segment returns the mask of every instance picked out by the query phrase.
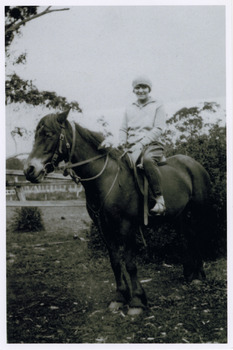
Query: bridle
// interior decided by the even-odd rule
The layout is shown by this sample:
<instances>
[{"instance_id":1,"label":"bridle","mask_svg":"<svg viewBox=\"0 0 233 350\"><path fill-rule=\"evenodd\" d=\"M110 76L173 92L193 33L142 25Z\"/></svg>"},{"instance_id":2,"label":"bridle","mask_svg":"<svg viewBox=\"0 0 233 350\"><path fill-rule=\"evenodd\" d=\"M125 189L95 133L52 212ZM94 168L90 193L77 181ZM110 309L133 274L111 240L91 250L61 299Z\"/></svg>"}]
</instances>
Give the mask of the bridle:
<instances>
[{"instance_id":1,"label":"bridle","mask_svg":"<svg viewBox=\"0 0 233 350\"><path fill-rule=\"evenodd\" d=\"M46 163L43 170L45 175L54 171L57 166L57 161L60 154L62 154L62 150L63 142L65 141L66 148L68 152L68 162L62 167L64 176L70 175L74 182L77 184L88 181L94 180L101 176L105 170L107 166L109 158L109 154L107 152L88 159L80 162L74 163L71 162L74 152L75 148L76 132L75 123L71 121L72 132L73 136L72 139L72 148L71 148L66 136L64 122L61 126L61 131L56 149L52 157L51 162ZM106 157L104 165L100 172L96 175L92 177L88 178L82 178L77 175L73 169L73 168L81 166L92 162L101 158ZM108 244L103 233L102 228L100 216L101 211L108 197L113 189L115 185L119 175L120 169L119 162L116 174L110 187L98 209L93 209L86 199L87 206L94 216L96 218L98 227L104 241ZM146 247L146 245L142 230L140 229L141 236L144 243ZM120 159L124 157L129 151L124 151L120 158Z\"/></svg>"},{"instance_id":2,"label":"bridle","mask_svg":"<svg viewBox=\"0 0 233 350\"><path fill-rule=\"evenodd\" d=\"M44 166L43 170L46 176L49 173L53 173L58 164L57 163L59 157L63 152L62 150L63 146L64 141L65 143L66 149L68 152L68 160L65 165L60 167L63 171L64 176L70 175L73 180L78 184L80 182L91 181L96 179L101 176L105 169L106 169L109 158L108 153L104 153L80 162L74 163L71 161L74 154L75 146L76 132L75 123L71 122L70 124L72 128L72 148L71 148L66 136L64 123L61 124L61 131L57 145L57 146L50 162L47 162ZM73 168L81 166L92 162L101 158L105 157L106 155L106 159L104 165L100 172L96 175L92 177L88 178L82 178L77 175L73 169Z\"/></svg>"},{"instance_id":3,"label":"bridle","mask_svg":"<svg viewBox=\"0 0 233 350\"><path fill-rule=\"evenodd\" d=\"M44 166L43 170L45 174L46 175L55 171L55 169L57 166L57 162L60 154L62 154L62 148L64 139L66 143L66 147L68 151L69 154L70 152L70 145L68 141L67 140L65 132L65 128L64 124L61 124L61 129L64 129L64 133L61 131L57 145L57 146L50 162L47 162Z\"/></svg>"}]
</instances>

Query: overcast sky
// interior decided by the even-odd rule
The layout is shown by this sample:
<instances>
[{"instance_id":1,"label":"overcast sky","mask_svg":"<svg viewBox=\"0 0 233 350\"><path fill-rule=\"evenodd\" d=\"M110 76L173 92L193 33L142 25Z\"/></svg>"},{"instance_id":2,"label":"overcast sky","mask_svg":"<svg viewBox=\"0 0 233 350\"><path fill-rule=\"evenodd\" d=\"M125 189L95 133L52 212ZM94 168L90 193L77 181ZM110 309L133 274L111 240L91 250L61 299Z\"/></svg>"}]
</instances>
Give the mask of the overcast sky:
<instances>
[{"instance_id":1,"label":"overcast sky","mask_svg":"<svg viewBox=\"0 0 233 350\"><path fill-rule=\"evenodd\" d=\"M132 79L138 74L145 73L152 79L154 85L152 93L167 102L183 100L223 97L226 93L225 68L225 6L71 6L69 11L57 12L43 16L26 24L22 31L22 36L15 41L12 49L19 53L26 51L28 55L26 64L14 68L22 77L32 79L38 88L55 91L71 100L77 100L80 104L81 108L93 110L118 108L124 106L133 98L131 86Z\"/></svg>"},{"instance_id":2,"label":"overcast sky","mask_svg":"<svg viewBox=\"0 0 233 350\"><path fill-rule=\"evenodd\" d=\"M190 6L172 5L160 6L157 0L150 1L154 6L146 6L141 1L141 6L133 6L133 2L126 2L132 6L117 6L118 2L109 1L113 6L69 6L70 10L48 14L26 24L20 37L15 37L10 51L16 56L26 52L28 57L25 65L7 66L7 72L14 70L23 78L31 80L41 90L55 91L59 95L64 96L70 101L77 100L83 112L83 116L71 115L77 121L92 129L99 128L95 121L103 114L109 123L111 131L116 138L125 107L135 98L132 92L132 80L139 74L146 74L153 82L152 96L163 100L168 116L175 112L180 108L208 100L219 102L225 109L226 85L226 22L224 1L206 1L210 5L195 5L197 1L186 0L182 2ZM15 153L15 142L9 134L16 126L34 130L39 118L47 113L37 108L26 108L22 105L20 109L9 106L6 112L7 155ZM19 139L17 151L21 152L30 149L32 141ZM52 9L68 7L64 5ZM53 0L50 5L59 3ZM162 2L167 5L167 0ZM38 12L45 8L41 7Z\"/></svg>"}]
</instances>

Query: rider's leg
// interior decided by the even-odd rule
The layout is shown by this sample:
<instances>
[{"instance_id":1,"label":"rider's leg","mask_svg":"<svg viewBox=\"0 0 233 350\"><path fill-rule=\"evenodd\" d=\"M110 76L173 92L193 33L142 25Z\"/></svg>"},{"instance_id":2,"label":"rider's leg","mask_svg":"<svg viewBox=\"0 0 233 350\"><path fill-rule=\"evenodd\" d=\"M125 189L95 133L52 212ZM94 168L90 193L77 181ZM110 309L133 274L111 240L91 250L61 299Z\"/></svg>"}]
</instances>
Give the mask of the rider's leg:
<instances>
[{"instance_id":1,"label":"rider's leg","mask_svg":"<svg viewBox=\"0 0 233 350\"><path fill-rule=\"evenodd\" d=\"M148 180L148 182L152 192L152 194L156 202L155 206L149 211L151 212L160 215L164 213L166 208L165 207L164 197L163 197L161 185L161 180L160 175L157 164L158 162L161 158L163 154L163 149L162 147L154 146L150 146L145 152L143 156L143 167Z\"/></svg>"}]
</instances>

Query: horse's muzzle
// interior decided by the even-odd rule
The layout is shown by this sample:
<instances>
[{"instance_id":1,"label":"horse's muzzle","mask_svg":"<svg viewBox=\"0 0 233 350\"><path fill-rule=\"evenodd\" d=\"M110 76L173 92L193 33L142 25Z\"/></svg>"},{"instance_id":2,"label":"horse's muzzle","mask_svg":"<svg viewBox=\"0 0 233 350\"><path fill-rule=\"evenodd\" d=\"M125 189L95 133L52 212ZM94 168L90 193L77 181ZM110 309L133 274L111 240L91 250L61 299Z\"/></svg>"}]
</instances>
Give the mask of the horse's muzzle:
<instances>
[{"instance_id":1,"label":"horse's muzzle","mask_svg":"<svg viewBox=\"0 0 233 350\"><path fill-rule=\"evenodd\" d=\"M40 173L36 172L36 168L32 165L31 165L24 169L24 172L26 179L27 180L33 183L37 183L42 181L44 177L44 173L42 170Z\"/></svg>"}]
</instances>

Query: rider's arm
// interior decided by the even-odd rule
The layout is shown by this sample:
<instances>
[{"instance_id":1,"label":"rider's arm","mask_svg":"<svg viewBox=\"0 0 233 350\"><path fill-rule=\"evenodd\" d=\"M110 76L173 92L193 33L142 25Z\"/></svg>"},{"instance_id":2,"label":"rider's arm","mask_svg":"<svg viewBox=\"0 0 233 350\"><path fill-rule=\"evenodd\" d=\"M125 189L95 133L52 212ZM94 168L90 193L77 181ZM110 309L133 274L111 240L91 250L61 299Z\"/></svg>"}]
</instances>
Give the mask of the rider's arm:
<instances>
[{"instance_id":1,"label":"rider's arm","mask_svg":"<svg viewBox=\"0 0 233 350\"><path fill-rule=\"evenodd\" d=\"M161 105L156 109L154 121L154 125L153 127L140 142L145 146L145 145L149 144L154 141L159 141L161 135L164 131L165 127L166 114L163 105Z\"/></svg>"}]
</instances>

